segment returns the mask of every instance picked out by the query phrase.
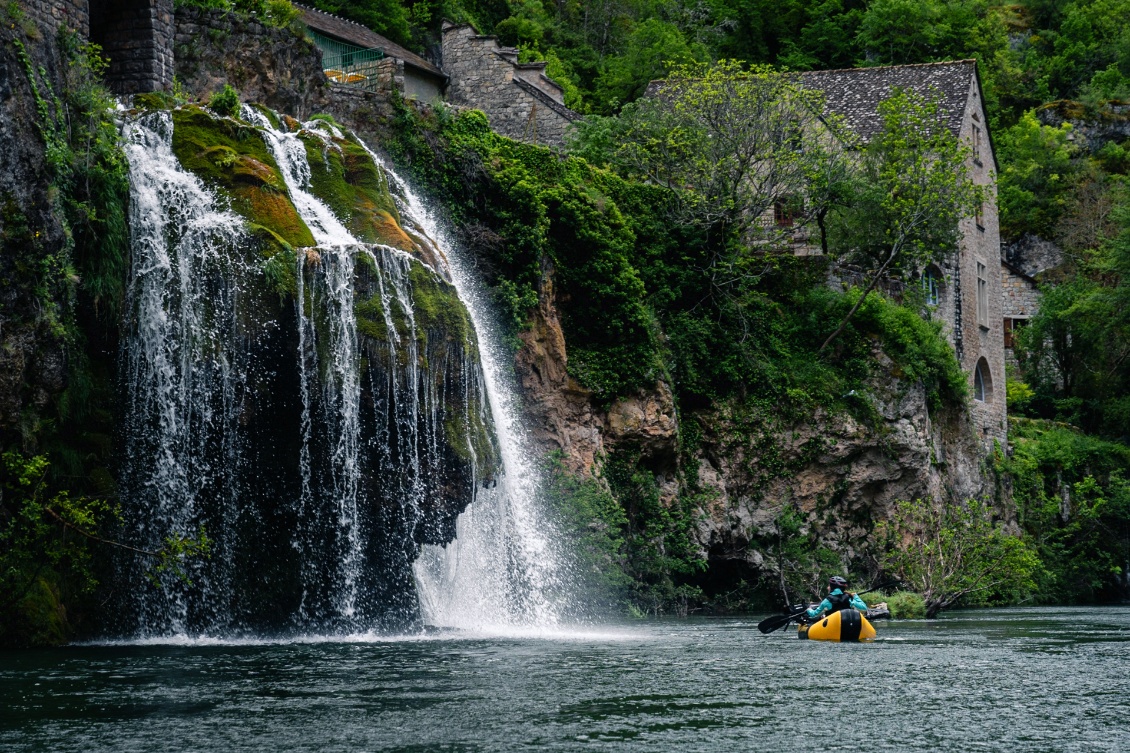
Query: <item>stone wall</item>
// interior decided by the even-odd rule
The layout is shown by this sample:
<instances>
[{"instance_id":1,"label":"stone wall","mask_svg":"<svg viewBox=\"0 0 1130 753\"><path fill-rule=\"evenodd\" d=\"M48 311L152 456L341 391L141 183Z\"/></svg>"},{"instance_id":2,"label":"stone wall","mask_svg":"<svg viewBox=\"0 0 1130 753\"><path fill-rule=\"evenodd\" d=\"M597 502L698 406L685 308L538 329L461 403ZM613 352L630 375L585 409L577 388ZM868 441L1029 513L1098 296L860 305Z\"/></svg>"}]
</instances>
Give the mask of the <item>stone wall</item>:
<instances>
[{"instance_id":1,"label":"stone wall","mask_svg":"<svg viewBox=\"0 0 1130 753\"><path fill-rule=\"evenodd\" d=\"M106 76L107 85L120 95L167 89L171 86L173 73L174 0L24 0L18 4L22 11L45 33L53 36L61 28L70 28L101 46L110 63Z\"/></svg>"},{"instance_id":2,"label":"stone wall","mask_svg":"<svg viewBox=\"0 0 1130 753\"><path fill-rule=\"evenodd\" d=\"M1019 328L1025 326L1030 319L1035 316L1039 309L1041 297L1036 280L1006 262L1002 262L1001 267L1006 360L1007 367L1015 370L1020 367L1015 353L1015 334Z\"/></svg>"},{"instance_id":3,"label":"stone wall","mask_svg":"<svg viewBox=\"0 0 1130 753\"><path fill-rule=\"evenodd\" d=\"M1002 264L1001 273L1002 277L1003 317L1012 319L1016 318L1025 319L1033 317L1039 311L1040 299L1040 294L1035 280L1014 270L1006 264Z\"/></svg>"},{"instance_id":4,"label":"stone wall","mask_svg":"<svg viewBox=\"0 0 1130 753\"><path fill-rule=\"evenodd\" d=\"M173 53L174 13L173 0L90 0L90 39L100 45L111 64L105 78L111 89L121 94L128 94L171 89L174 66Z\"/></svg>"},{"instance_id":5,"label":"stone wall","mask_svg":"<svg viewBox=\"0 0 1130 753\"><path fill-rule=\"evenodd\" d=\"M88 0L21 0L18 4L25 15L37 25L43 32L54 33L60 28L64 27L76 30L86 37L89 33Z\"/></svg>"},{"instance_id":6,"label":"stone wall","mask_svg":"<svg viewBox=\"0 0 1130 753\"><path fill-rule=\"evenodd\" d=\"M329 94L330 85L323 71L321 51L309 40L291 30L268 27L256 21L221 12L182 7L177 11L174 47L177 78L190 95L205 97L229 84L238 90L244 101L260 103L302 119L322 110Z\"/></svg>"},{"instance_id":7,"label":"stone wall","mask_svg":"<svg viewBox=\"0 0 1130 753\"><path fill-rule=\"evenodd\" d=\"M562 146L567 126L579 117L560 102L560 87L546 79L538 66L518 65L516 53L499 47L496 38L480 35L470 26L445 23L442 44L443 69L451 77L446 95L451 103L479 109L485 113L493 130L514 139L557 147Z\"/></svg>"},{"instance_id":8,"label":"stone wall","mask_svg":"<svg viewBox=\"0 0 1130 753\"><path fill-rule=\"evenodd\" d=\"M962 367L969 374L971 393L977 368L982 368L986 388L983 400L974 399L972 403L974 423L986 446L994 440L1007 442L1007 421L1005 401L1005 359L999 221L995 177L996 168L993 153L986 137L987 119L976 78L972 78L959 136L969 144L974 143L974 127L980 131L981 155L971 154L967 162L968 174L975 183L984 187L986 196L979 216L961 221L961 244L958 267L948 272L954 281L952 288L955 344ZM987 285L987 311L978 311L978 270Z\"/></svg>"}]
</instances>

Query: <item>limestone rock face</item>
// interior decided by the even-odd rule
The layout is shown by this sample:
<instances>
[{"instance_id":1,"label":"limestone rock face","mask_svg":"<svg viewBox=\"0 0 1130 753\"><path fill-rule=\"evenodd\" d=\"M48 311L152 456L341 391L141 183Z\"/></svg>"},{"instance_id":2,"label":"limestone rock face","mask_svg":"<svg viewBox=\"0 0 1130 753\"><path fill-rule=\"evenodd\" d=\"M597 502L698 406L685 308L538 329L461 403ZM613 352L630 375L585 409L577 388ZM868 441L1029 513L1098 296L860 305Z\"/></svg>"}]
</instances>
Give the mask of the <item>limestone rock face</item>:
<instances>
[{"instance_id":1,"label":"limestone rock face","mask_svg":"<svg viewBox=\"0 0 1130 753\"><path fill-rule=\"evenodd\" d=\"M593 394L568 374L565 339L554 300L553 271L548 266L543 270L542 287L532 326L519 335L523 345L516 355L516 372L526 397L533 436L546 452L559 452L566 469L585 478L598 472L604 454L615 445L630 443L660 472L674 471L678 424L672 391L665 383L659 381L653 390L617 400L606 408L600 407Z\"/></svg>"},{"instance_id":2,"label":"limestone rock face","mask_svg":"<svg viewBox=\"0 0 1130 753\"><path fill-rule=\"evenodd\" d=\"M904 383L885 369L857 399L871 407L858 413L872 416L866 423L845 412L832 414L819 408L806 420L792 422L733 404L724 404L681 417L669 386L661 381L652 389L602 407L591 394L567 374L567 348L553 299L552 270L546 269L533 326L521 335L523 345L516 357L517 372L527 400L533 434L546 451L560 451L566 469L587 477L599 474L605 453L618 447L631 448L641 465L655 474L663 503L671 503L680 492L679 478L696 475L701 499L695 534L702 555L713 560L738 560L755 569L764 562L763 541L774 540L776 520L786 504L795 507L805 519L806 531L851 558L863 551L876 522L890 518L898 501L919 498L980 497L990 491L983 471L984 453L967 411L955 410L937 417L930 414L923 385ZM688 458L677 453L681 424L692 419L702 432L698 449ZM875 354L881 363L892 366L881 353Z\"/></svg>"},{"instance_id":3,"label":"limestone rock face","mask_svg":"<svg viewBox=\"0 0 1130 753\"><path fill-rule=\"evenodd\" d=\"M321 66L321 56L314 44L289 30L267 27L253 20L240 19L237 15L182 6L176 10L175 55L176 76L185 90L194 95L204 95L220 90L227 82L239 90L243 101L260 102L276 110L304 119L318 110L325 100L329 87Z\"/></svg>"},{"instance_id":4,"label":"limestone rock face","mask_svg":"<svg viewBox=\"0 0 1130 753\"><path fill-rule=\"evenodd\" d=\"M967 415L953 415L934 421L927 409L925 392L921 385L905 385L890 376L874 380L868 396L877 413L874 424L867 425L845 414L830 414L819 409L808 423L778 423L766 416L738 415L729 405L696 417L703 431L703 441L697 457L699 482L714 493L698 529L701 550L716 557L740 558L755 566L761 563L758 541L775 537L775 520L785 505L792 505L807 519L809 528L822 541L851 558L859 553L876 523L890 518L898 501L919 498L978 497L988 491L981 471L982 453Z\"/></svg>"},{"instance_id":5,"label":"limestone rock face","mask_svg":"<svg viewBox=\"0 0 1130 753\"><path fill-rule=\"evenodd\" d=\"M63 259L66 253L67 237L54 203L39 115L27 69L38 72L36 87L57 90L61 87L61 63L54 38L25 39L17 25L0 27L0 253L0 445L9 447L9 441L23 443L50 411L51 405L66 385L66 336L59 325L64 307L70 305L71 284L61 265L43 265L43 259ZM17 38L26 50L28 66L19 58L16 45Z\"/></svg>"}]
</instances>

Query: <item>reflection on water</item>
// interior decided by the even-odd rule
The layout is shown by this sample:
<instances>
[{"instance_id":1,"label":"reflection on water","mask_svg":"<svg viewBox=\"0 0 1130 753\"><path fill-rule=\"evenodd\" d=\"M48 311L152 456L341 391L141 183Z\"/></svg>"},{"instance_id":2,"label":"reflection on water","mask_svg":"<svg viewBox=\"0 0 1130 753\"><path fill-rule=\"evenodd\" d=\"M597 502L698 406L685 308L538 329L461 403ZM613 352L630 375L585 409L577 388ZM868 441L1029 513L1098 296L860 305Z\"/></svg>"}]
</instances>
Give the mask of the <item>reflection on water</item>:
<instances>
[{"instance_id":1,"label":"reflection on water","mask_svg":"<svg viewBox=\"0 0 1130 753\"><path fill-rule=\"evenodd\" d=\"M441 632L397 638L366 635L325 643L312 636L291 641L84 646L58 650L0 654L0 751L339 751L686 750L719 751L801 749L1079 751L1130 750L1130 697L1124 691L1130 660L1130 608L960 611L934 623L906 622L880 626L880 640L868 646L799 641L791 634L759 635L755 618L664 620L552 634L493 635ZM851 739L834 739L845 724Z\"/></svg>"}]
</instances>

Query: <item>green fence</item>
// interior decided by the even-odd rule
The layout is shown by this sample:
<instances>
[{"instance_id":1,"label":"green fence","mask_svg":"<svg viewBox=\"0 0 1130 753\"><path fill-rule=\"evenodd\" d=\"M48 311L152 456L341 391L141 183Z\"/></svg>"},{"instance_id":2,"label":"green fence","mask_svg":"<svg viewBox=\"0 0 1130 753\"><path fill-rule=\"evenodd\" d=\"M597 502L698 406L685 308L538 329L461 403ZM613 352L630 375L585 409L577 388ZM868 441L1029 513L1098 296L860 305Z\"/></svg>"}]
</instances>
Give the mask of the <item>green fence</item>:
<instances>
[{"instance_id":1,"label":"green fence","mask_svg":"<svg viewBox=\"0 0 1130 753\"><path fill-rule=\"evenodd\" d=\"M345 43L322 35L312 30L307 30L323 54L323 69L328 77L335 82L367 89L375 88L377 84L378 63L386 57L384 51L379 48L366 49Z\"/></svg>"}]
</instances>

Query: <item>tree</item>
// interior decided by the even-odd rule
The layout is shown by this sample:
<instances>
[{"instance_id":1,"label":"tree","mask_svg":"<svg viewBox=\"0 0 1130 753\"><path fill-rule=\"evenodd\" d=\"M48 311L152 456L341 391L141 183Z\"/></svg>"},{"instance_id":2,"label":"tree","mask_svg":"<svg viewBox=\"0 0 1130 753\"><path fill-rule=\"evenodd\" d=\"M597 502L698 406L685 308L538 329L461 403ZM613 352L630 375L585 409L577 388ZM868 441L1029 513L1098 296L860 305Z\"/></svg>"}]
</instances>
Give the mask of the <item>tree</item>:
<instances>
[{"instance_id":1,"label":"tree","mask_svg":"<svg viewBox=\"0 0 1130 753\"><path fill-rule=\"evenodd\" d=\"M1018 351L1026 378L1033 386L1045 405L1055 404L1054 414L1047 417L1071 422L1085 429L1114 437L1130 435L1130 307L1130 193L1123 189L1115 193L1117 205L1111 214L1119 233L1096 249L1087 250L1075 256L1061 284L1044 288L1039 312L1018 336Z\"/></svg>"},{"instance_id":2,"label":"tree","mask_svg":"<svg viewBox=\"0 0 1130 753\"><path fill-rule=\"evenodd\" d=\"M707 57L705 48L701 45L688 45L679 29L672 24L651 17L637 25L628 37L622 54L605 59L602 72L596 83L596 98L600 106L608 110L614 110L619 104L636 100L643 94L650 81L665 78L672 67L690 65Z\"/></svg>"},{"instance_id":3,"label":"tree","mask_svg":"<svg viewBox=\"0 0 1130 753\"><path fill-rule=\"evenodd\" d=\"M150 580L158 587L157 575L166 571L186 581L185 561L191 557L209 557L211 542L202 529L195 538L171 534L158 551L137 549L100 535L100 528L117 520L117 510L104 500L83 497L73 498L65 491L49 492L45 481L49 464L44 456L26 457L16 452L5 452L0 459L0 645L58 643L66 638L68 629L61 603L66 597L88 594L97 586L90 543L109 546L151 560Z\"/></svg>"},{"instance_id":4,"label":"tree","mask_svg":"<svg viewBox=\"0 0 1130 753\"><path fill-rule=\"evenodd\" d=\"M1004 237L1015 238L1028 232L1050 238L1054 227L1065 208L1076 168L1073 160L1075 149L1069 141L1071 126L1066 123L1059 127L1041 125L1033 111L1028 111L1010 128L1003 131L997 139L998 153L1002 168L998 183L1001 232Z\"/></svg>"},{"instance_id":5,"label":"tree","mask_svg":"<svg viewBox=\"0 0 1130 753\"><path fill-rule=\"evenodd\" d=\"M718 243L708 270L715 291L729 297L745 281L758 279L768 251L787 249L798 233L824 215L847 181L849 162L841 145L839 121L830 117L821 118L823 94L803 87L796 76L757 66L747 69L733 60L712 65L680 65L650 96L627 106L617 118L590 118L580 126L571 147L573 152L597 164L610 166L625 177L668 188L673 222L718 233L730 242ZM769 219L781 210L789 214L787 224Z\"/></svg>"},{"instance_id":6,"label":"tree","mask_svg":"<svg viewBox=\"0 0 1130 753\"><path fill-rule=\"evenodd\" d=\"M944 125L938 101L909 90L899 90L879 106L884 128L861 151L851 204L833 215L833 252L869 271L870 280L857 302L819 349L822 353L843 330L879 282L891 275L916 274L928 263L956 250L960 235L959 221L972 215L983 199L983 191L969 179L965 166L969 151Z\"/></svg>"},{"instance_id":7,"label":"tree","mask_svg":"<svg viewBox=\"0 0 1130 753\"><path fill-rule=\"evenodd\" d=\"M920 499L898 503L893 519L877 526L877 540L885 541L886 549L881 558L882 567L922 595L926 603L926 617L930 619L961 601L976 604L1013 600L1035 589L1034 577L1039 567L1039 559L1033 550L1023 539L1006 532L1001 525L993 522L990 511L984 503L974 500L953 504Z\"/></svg>"}]
</instances>

